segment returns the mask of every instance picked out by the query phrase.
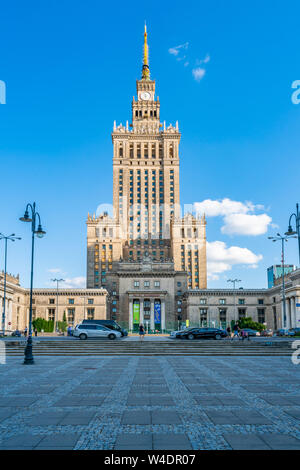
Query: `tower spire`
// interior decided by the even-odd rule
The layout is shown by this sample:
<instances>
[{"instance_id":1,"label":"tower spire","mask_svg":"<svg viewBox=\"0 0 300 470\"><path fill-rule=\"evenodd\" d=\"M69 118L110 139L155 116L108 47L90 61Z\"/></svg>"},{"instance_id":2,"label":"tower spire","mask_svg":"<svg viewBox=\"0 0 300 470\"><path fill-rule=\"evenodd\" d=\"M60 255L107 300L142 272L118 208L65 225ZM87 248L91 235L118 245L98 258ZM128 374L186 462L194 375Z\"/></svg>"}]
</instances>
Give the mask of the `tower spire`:
<instances>
[{"instance_id":1,"label":"tower spire","mask_svg":"<svg viewBox=\"0 0 300 470\"><path fill-rule=\"evenodd\" d=\"M145 21L144 38L144 51L143 62L142 75L142 79L147 80L151 79L150 78L149 61L148 51L147 34L147 30L146 23Z\"/></svg>"}]
</instances>

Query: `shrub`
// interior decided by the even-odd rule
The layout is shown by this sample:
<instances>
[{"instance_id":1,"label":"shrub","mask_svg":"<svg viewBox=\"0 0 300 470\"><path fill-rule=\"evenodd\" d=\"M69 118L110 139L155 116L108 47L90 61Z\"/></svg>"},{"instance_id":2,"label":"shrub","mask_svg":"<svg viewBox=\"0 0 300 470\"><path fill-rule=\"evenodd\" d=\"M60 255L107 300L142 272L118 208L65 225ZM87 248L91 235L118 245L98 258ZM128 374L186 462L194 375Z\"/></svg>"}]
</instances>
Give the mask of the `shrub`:
<instances>
[{"instance_id":1,"label":"shrub","mask_svg":"<svg viewBox=\"0 0 300 470\"><path fill-rule=\"evenodd\" d=\"M251 317L245 317L238 321L238 324L241 329L245 328L249 328L254 330L261 331L265 329L265 325L262 324L257 322L254 322Z\"/></svg>"}]
</instances>

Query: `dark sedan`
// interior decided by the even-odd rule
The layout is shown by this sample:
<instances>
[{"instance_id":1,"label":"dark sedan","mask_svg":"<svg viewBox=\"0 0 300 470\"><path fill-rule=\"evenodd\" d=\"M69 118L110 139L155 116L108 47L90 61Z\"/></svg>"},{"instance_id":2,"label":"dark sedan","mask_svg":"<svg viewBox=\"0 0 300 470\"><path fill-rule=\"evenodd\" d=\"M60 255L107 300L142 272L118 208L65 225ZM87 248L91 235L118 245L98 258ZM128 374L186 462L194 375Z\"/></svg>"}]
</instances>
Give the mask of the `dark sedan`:
<instances>
[{"instance_id":1,"label":"dark sedan","mask_svg":"<svg viewBox=\"0 0 300 470\"><path fill-rule=\"evenodd\" d=\"M191 340L196 339L214 339L218 340L222 338L227 337L227 333L225 330L214 328L193 328L195 329L190 329L187 331L182 331L177 333L176 338L183 339L187 339Z\"/></svg>"}]
</instances>

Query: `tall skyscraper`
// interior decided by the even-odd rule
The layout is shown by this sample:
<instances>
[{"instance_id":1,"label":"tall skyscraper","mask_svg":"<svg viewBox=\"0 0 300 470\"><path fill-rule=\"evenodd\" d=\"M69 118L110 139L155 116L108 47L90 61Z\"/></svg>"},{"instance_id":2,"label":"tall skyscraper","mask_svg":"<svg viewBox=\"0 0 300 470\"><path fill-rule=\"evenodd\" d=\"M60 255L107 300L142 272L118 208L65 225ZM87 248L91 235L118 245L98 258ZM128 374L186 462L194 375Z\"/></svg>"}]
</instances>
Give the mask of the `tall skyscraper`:
<instances>
[{"instance_id":1,"label":"tall skyscraper","mask_svg":"<svg viewBox=\"0 0 300 470\"><path fill-rule=\"evenodd\" d=\"M168 126L160 120L160 101L156 93L156 82L150 78L147 31L145 25L144 38L144 53L141 77L136 83L137 96L132 99L132 123L124 125L114 123L112 135L113 149L113 214L104 213L98 216L88 216L87 225L88 230L87 277L87 286L95 288L107 286L107 274L117 270L120 260L141 264L146 257L154 262L174 262L174 271L186 271L188 275L188 288L207 288L206 265L206 241L205 228L206 224L204 216L196 217L191 214L181 215L179 185L179 144L181 136L177 122Z\"/></svg>"}]
</instances>

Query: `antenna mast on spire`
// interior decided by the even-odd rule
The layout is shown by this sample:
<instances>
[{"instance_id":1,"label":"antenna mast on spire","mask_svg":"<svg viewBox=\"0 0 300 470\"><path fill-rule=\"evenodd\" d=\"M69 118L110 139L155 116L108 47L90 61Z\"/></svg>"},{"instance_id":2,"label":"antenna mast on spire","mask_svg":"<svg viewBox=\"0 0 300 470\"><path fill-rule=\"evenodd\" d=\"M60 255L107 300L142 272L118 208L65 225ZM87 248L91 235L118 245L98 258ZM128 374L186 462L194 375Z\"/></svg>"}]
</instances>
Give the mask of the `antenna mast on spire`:
<instances>
[{"instance_id":1,"label":"antenna mast on spire","mask_svg":"<svg viewBox=\"0 0 300 470\"><path fill-rule=\"evenodd\" d=\"M149 60L148 51L147 34L147 30L146 23L145 21L144 38L144 53L143 62L142 75L142 79L147 80L151 79L150 78Z\"/></svg>"}]
</instances>

